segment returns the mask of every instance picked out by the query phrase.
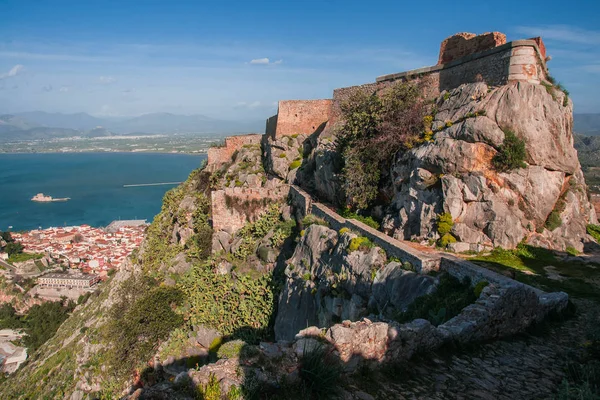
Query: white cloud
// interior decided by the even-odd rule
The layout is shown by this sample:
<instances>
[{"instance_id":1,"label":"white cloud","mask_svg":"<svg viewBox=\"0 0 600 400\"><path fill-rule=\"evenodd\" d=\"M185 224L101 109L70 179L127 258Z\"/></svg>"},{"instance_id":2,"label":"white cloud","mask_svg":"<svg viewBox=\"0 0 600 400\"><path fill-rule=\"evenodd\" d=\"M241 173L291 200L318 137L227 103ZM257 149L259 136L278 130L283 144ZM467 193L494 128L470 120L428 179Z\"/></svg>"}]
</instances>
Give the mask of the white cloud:
<instances>
[{"instance_id":1,"label":"white cloud","mask_svg":"<svg viewBox=\"0 0 600 400\"><path fill-rule=\"evenodd\" d=\"M58 90L61 92L68 92L70 90L68 86L63 86Z\"/></svg>"},{"instance_id":2,"label":"white cloud","mask_svg":"<svg viewBox=\"0 0 600 400\"><path fill-rule=\"evenodd\" d=\"M250 64L257 65L268 65L270 61L269 58L262 58L258 59L252 59L250 62Z\"/></svg>"},{"instance_id":3,"label":"white cloud","mask_svg":"<svg viewBox=\"0 0 600 400\"><path fill-rule=\"evenodd\" d=\"M24 69L23 65L19 64L17 64L6 73L0 74L0 80L3 79L10 77L13 77L19 74Z\"/></svg>"},{"instance_id":4,"label":"white cloud","mask_svg":"<svg viewBox=\"0 0 600 400\"><path fill-rule=\"evenodd\" d=\"M516 32L529 36L540 36L544 39L549 40L553 40L567 43L588 44L596 45L600 43L600 31L587 30L567 25L545 25L541 26L517 26L515 29Z\"/></svg>"},{"instance_id":5,"label":"white cloud","mask_svg":"<svg viewBox=\"0 0 600 400\"><path fill-rule=\"evenodd\" d=\"M46 85L48 86L43 86L42 89L44 92L49 92L53 91L53 89L52 85Z\"/></svg>"},{"instance_id":6,"label":"white cloud","mask_svg":"<svg viewBox=\"0 0 600 400\"><path fill-rule=\"evenodd\" d=\"M100 76L99 79L100 83L108 85L113 83L116 82L116 78L115 78L111 76Z\"/></svg>"},{"instance_id":7,"label":"white cloud","mask_svg":"<svg viewBox=\"0 0 600 400\"><path fill-rule=\"evenodd\" d=\"M261 58L257 59L252 59L249 63L249 64L256 65L278 65L283 63L283 61L282 59L272 62L271 62L269 58Z\"/></svg>"}]
</instances>

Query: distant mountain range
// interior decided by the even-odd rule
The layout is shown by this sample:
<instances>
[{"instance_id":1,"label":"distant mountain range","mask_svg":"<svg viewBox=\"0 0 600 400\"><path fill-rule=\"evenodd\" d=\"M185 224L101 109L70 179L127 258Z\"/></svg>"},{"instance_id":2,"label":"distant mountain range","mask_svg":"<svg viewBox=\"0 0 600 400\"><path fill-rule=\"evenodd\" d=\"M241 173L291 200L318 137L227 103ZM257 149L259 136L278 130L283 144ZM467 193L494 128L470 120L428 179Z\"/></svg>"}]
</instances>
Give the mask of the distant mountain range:
<instances>
[{"instance_id":1,"label":"distant mountain range","mask_svg":"<svg viewBox=\"0 0 600 400\"><path fill-rule=\"evenodd\" d=\"M201 115L180 115L168 113L154 113L133 117L114 117L100 118L84 113L67 114L33 111L20 113L0 115L0 141L44 139L79 136L84 137L95 137L120 135L143 134L193 133L214 134L264 132L264 121L232 121L215 119Z\"/></svg>"},{"instance_id":2,"label":"distant mountain range","mask_svg":"<svg viewBox=\"0 0 600 400\"><path fill-rule=\"evenodd\" d=\"M586 114L574 114L574 124L573 131L579 134L590 135L600 135L600 113L590 113Z\"/></svg>"}]
</instances>

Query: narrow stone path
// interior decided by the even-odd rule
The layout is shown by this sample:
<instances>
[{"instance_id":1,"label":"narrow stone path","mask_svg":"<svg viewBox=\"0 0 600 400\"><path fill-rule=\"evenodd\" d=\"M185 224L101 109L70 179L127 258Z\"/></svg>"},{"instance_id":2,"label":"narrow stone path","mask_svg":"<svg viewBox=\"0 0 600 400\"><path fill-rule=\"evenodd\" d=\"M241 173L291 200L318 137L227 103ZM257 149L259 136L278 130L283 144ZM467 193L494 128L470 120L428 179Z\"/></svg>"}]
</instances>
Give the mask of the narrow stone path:
<instances>
[{"instance_id":1,"label":"narrow stone path","mask_svg":"<svg viewBox=\"0 0 600 400\"><path fill-rule=\"evenodd\" d=\"M359 376L346 387L347 393L346 398L367 399L479 399L487 400L552 399L566 375L566 366L569 359L582 350L586 337L586 332L598 323L599 304L585 300L575 300L578 311L574 317L565 321L555 322L543 333L524 335L507 340L503 340L477 345L470 349L455 349L422 356L392 370L377 371L376 375L368 378Z\"/></svg>"}]
</instances>

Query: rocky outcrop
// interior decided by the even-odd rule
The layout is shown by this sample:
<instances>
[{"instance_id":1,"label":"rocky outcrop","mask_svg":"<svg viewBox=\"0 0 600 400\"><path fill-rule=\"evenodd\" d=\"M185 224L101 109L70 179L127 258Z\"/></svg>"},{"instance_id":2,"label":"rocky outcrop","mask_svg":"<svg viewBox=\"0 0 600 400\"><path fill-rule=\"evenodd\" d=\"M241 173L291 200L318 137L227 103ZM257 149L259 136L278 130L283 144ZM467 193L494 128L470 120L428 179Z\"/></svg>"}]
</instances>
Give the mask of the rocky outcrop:
<instances>
[{"instance_id":1,"label":"rocky outcrop","mask_svg":"<svg viewBox=\"0 0 600 400\"><path fill-rule=\"evenodd\" d=\"M279 302L277 317L275 323L275 335L278 340L291 340L302 329L310 325L326 327L343 320L355 321L371 313L392 316L397 312L401 312L418 297L433 291L437 282L436 278L404 270L404 266L396 261L388 263L385 252L380 248L375 246L352 251L350 244L358 236L351 231L341 234L325 226L311 225L305 232L288 262L285 272L286 280Z\"/></svg>"},{"instance_id":2,"label":"rocky outcrop","mask_svg":"<svg viewBox=\"0 0 600 400\"><path fill-rule=\"evenodd\" d=\"M436 216L444 211L450 213L454 220L453 235L461 242L513 248L524 239L548 247L564 249L567 245L581 250L586 233L585 225L596 221L595 213L587 198L587 190L573 145L572 128L572 104L561 91L518 81L492 89L483 83L466 84L441 95L437 101L433 129L438 130L433 141L398 156L392 168L395 195L383 225L388 233L400 239L423 238L436 238L435 225ZM492 165L493 156L498 152L508 129L526 142L526 167L499 173ZM553 211L559 213L562 223L560 227L547 227L546 222Z\"/></svg>"}]
</instances>

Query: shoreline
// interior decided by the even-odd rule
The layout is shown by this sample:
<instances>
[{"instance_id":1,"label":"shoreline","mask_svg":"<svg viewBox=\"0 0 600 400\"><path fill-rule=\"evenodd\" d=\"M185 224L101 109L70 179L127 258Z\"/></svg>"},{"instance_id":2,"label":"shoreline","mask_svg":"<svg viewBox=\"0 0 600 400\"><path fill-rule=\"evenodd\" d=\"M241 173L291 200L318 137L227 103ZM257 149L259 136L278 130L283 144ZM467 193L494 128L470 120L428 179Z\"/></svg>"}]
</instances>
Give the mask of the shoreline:
<instances>
[{"instance_id":1,"label":"shoreline","mask_svg":"<svg viewBox=\"0 0 600 400\"><path fill-rule=\"evenodd\" d=\"M160 154L183 155L198 156L207 155L207 151L201 152L179 152L157 151L103 151L92 150L88 151L46 151L24 152L6 152L0 151L0 155L21 154Z\"/></svg>"}]
</instances>

